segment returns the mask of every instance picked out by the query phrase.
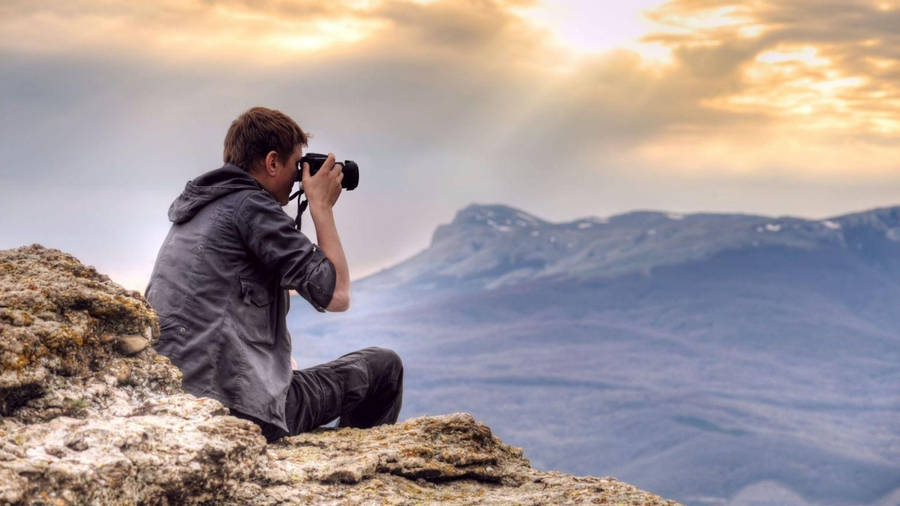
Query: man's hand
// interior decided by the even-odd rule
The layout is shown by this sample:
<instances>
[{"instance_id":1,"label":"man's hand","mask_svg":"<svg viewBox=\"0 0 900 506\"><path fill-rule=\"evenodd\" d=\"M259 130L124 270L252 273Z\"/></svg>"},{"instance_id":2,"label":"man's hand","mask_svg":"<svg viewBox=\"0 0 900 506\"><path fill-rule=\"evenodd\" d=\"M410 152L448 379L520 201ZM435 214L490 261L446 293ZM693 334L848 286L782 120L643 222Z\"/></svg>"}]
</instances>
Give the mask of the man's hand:
<instances>
[{"instance_id":1,"label":"man's hand","mask_svg":"<svg viewBox=\"0 0 900 506\"><path fill-rule=\"evenodd\" d=\"M310 168L308 163L304 162L302 166L302 186L311 207L327 206L327 208L333 207L342 192L341 182L343 178L342 164L336 162L333 154L329 153L324 163L314 176L310 176L309 172Z\"/></svg>"}]
</instances>

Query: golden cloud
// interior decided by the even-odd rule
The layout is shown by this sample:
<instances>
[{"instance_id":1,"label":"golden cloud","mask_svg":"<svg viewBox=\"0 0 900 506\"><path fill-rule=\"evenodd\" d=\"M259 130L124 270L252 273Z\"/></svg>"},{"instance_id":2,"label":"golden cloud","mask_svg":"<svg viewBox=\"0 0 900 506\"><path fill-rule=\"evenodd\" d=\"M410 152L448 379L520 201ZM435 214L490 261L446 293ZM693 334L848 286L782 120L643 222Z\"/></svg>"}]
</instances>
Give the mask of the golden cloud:
<instances>
[{"instance_id":1,"label":"golden cloud","mask_svg":"<svg viewBox=\"0 0 900 506\"><path fill-rule=\"evenodd\" d=\"M787 1L724 2L701 0L675 0L647 13L660 28L641 40L662 44L671 50L672 61L665 74L671 79L692 79L699 92L690 98L694 116L669 123L664 132L648 140L635 151L643 161L688 171L751 173L767 166L770 173L779 175L832 176L854 172L863 177L897 177L900 161L897 139L900 134L900 38L900 10L898 2L829 1ZM716 112L731 120L711 128L707 122Z\"/></svg>"},{"instance_id":2,"label":"golden cloud","mask_svg":"<svg viewBox=\"0 0 900 506\"><path fill-rule=\"evenodd\" d=\"M609 21L593 2L564 1L572 10L589 5L585 23L561 28L535 22L527 13L557 8L559 2L467 0L404 1L400 0L288 1L210 0L143 2L63 1L8 1L0 6L0 50L22 54L82 54L144 59L153 65L225 65L253 69L259 66L331 62L348 67L382 61L397 72L413 69L411 81L438 88L453 86L446 100L486 100L475 105L456 106L459 115L472 114L467 124L490 121L496 124L481 128L473 142L491 142L498 152L551 141L599 165L614 156L623 162L690 170L775 171L789 167L796 173L839 172L854 168L882 175L900 170L900 31L900 1L808 0L736 2L705 0L673 0L646 10L647 32L632 42L621 40L623 49L610 49L608 36L597 42L603 53L570 52L553 31L573 26L585 31L580 40L590 39L591 16ZM650 59L639 44L663 48L666 58ZM409 101L400 96L382 98L397 101L392 110L401 111ZM635 24L621 34L633 35Z\"/></svg>"}]
</instances>

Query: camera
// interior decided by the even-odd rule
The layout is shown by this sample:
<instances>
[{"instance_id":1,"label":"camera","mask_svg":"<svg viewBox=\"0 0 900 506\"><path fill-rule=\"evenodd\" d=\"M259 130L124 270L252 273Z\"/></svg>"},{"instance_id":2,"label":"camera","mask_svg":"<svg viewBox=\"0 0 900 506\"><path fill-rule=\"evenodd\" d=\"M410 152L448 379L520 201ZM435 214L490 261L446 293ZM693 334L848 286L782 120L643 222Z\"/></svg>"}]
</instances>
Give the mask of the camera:
<instances>
[{"instance_id":1,"label":"camera","mask_svg":"<svg viewBox=\"0 0 900 506\"><path fill-rule=\"evenodd\" d=\"M359 169L357 164L351 160L346 160L343 162L335 161L335 163L341 163L343 176L341 183L342 188L349 190L353 190L358 186L359 178ZM315 175L327 158L327 155L318 153L308 153L301 158L297 168L298 170L297 180L302 181L302 165L305 161L310 167L310 176Z\"/></svg>"}]
</instances>

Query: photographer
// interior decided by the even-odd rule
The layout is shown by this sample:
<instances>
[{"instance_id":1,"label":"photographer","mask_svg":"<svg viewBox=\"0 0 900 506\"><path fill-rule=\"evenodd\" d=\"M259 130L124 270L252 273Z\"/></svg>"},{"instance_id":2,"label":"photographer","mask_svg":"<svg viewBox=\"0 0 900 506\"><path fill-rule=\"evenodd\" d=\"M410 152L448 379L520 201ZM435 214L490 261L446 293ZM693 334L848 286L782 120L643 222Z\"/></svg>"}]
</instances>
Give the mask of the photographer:
<instances>
[{"instance_id":1,"label":"photographer","mask_svg":"<svg viewBox=\"0 0 900 506\"><path fill-rule=\"evenodd\" d=\"M343 169L330 154L314 176L305 162L302 167L302 185L320 244L313 244L282 209L298 176L298 166L308 137L293 120L279 111L255 106L231 123L224 142L224 165L190 181L169 208L170 230L161 247L145 296L159 315L162 336L154 348L181 369L185 392L217 399L230 409L233 415L256 422L269 442L306 431L340 417L339 425L365 428L396 421L401 407L403 367L399 357L391 350L372 347L349 353L334 361L303 370L292 370L291 338L285 321L293 288L318 311L347 311L350 301L349 271L331 210L342 192Z\"/></svg>"}]
</instances>

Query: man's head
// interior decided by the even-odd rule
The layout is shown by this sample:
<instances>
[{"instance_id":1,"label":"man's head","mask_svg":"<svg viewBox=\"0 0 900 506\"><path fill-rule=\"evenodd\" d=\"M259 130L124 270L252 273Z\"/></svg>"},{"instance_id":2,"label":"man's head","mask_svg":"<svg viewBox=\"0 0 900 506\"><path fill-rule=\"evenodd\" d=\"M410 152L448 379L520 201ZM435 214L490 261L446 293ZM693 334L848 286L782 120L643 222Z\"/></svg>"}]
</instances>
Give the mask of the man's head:
<instances>
[{"instance_id":1,"label":"man's head","mask_svg":"<svg viewBox=\"0 0 900 506\"><path fill-rule=\"evenodd\" d=\"M231 163L247 171L283 205L287 204L288 198L296 176L297 164L302 156L302 147L307 145L308 136L291 118L279 111L262 107L255 107L246 111L233 121L225 137L223 158L225 163Z\"/></svg>"}]
</instances>

